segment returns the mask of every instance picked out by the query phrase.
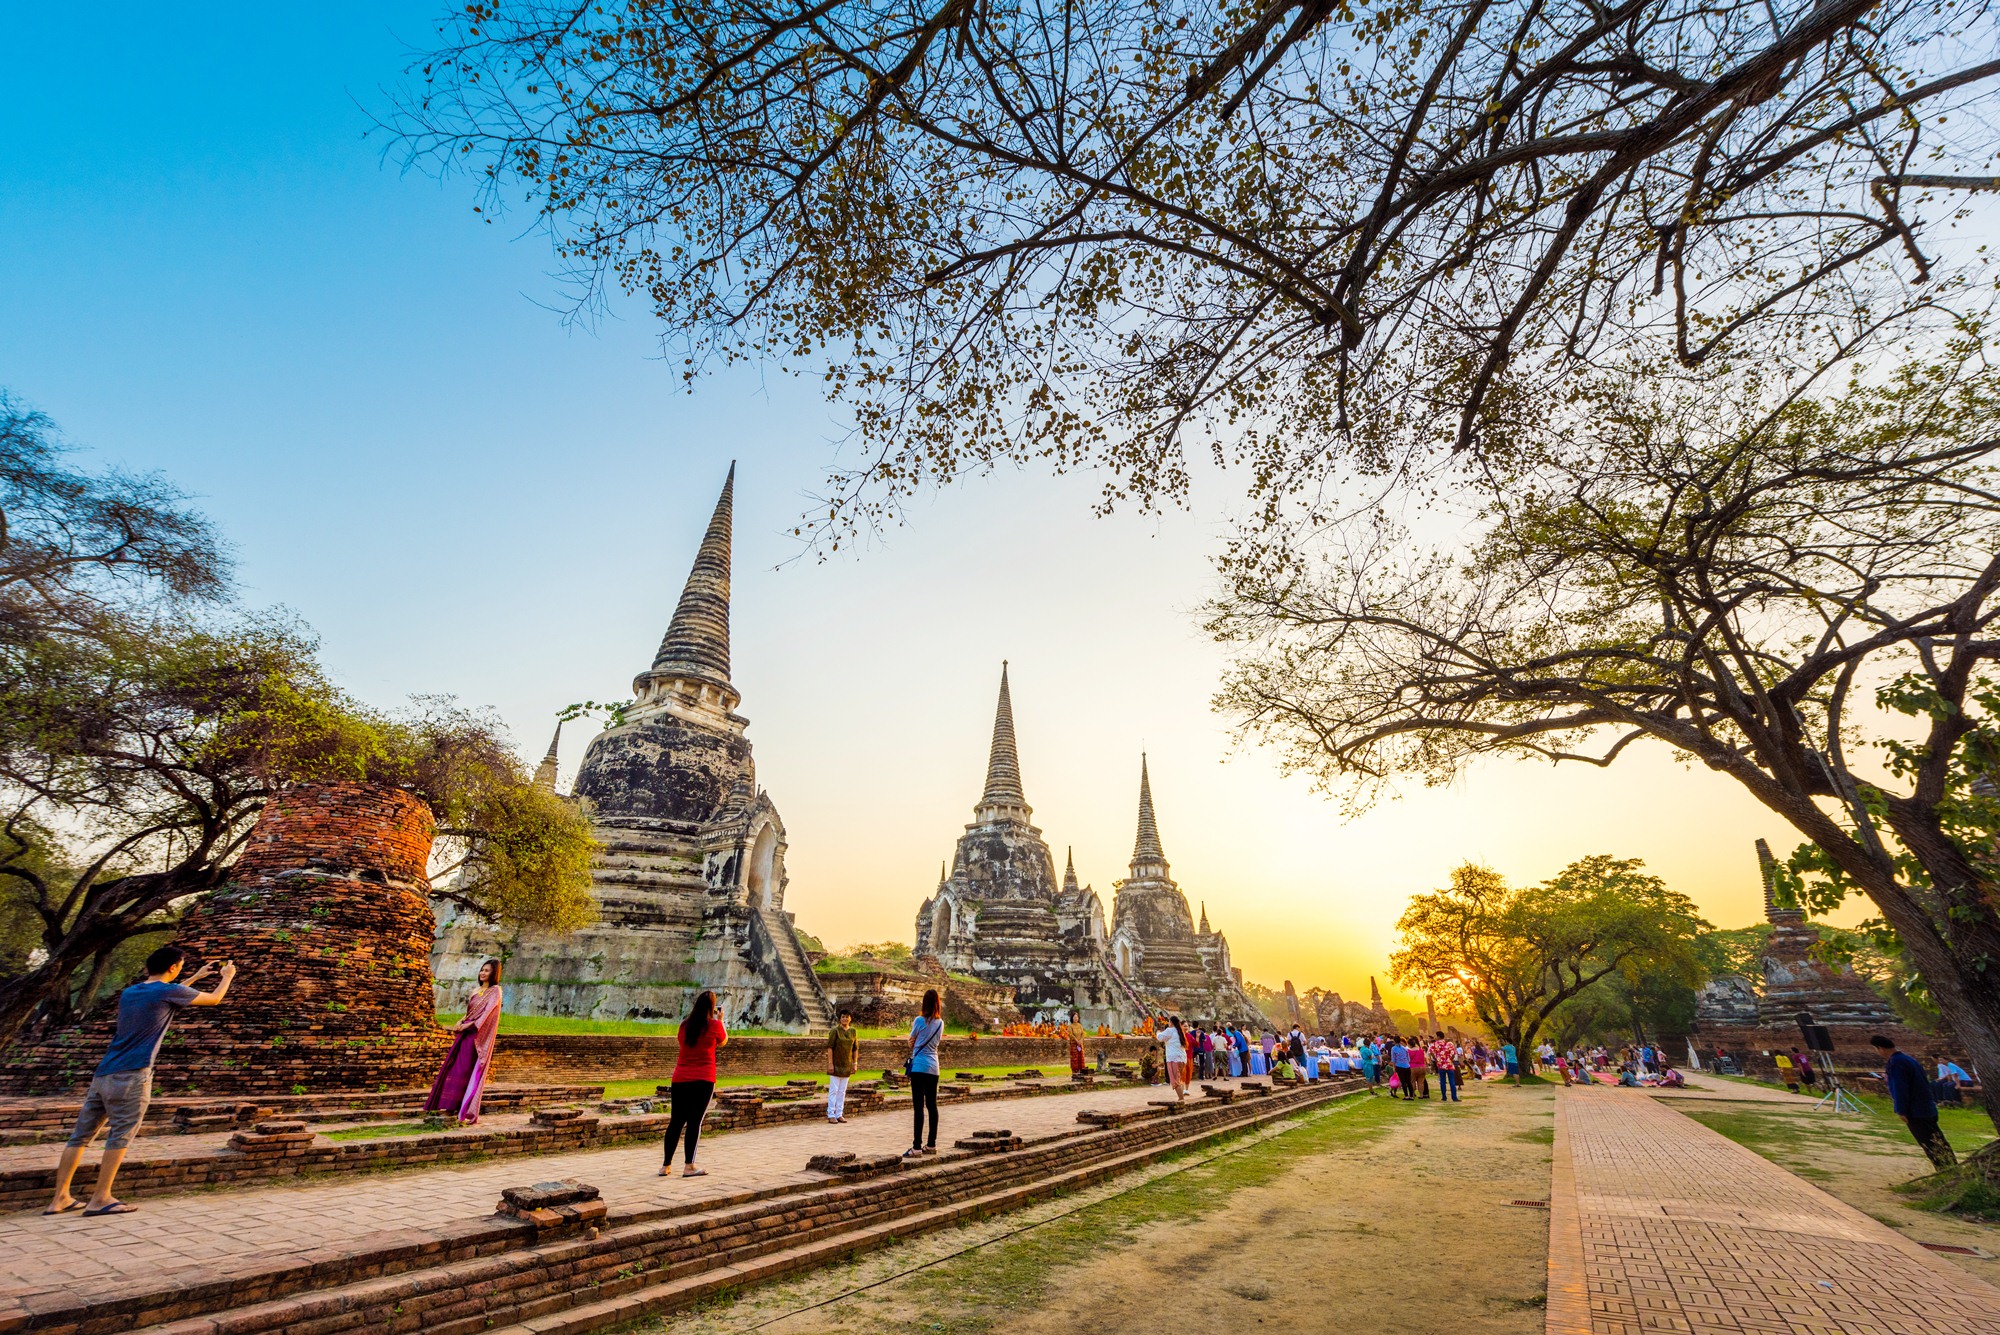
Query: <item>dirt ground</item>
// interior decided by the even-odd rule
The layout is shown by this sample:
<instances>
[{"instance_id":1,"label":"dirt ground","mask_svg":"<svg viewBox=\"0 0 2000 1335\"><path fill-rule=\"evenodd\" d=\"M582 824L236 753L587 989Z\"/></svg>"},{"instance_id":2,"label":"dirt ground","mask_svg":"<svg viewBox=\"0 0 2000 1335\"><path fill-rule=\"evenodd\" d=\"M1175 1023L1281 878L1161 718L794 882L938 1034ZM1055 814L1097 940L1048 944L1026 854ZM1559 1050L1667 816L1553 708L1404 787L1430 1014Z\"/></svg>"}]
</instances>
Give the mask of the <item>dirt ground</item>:
<instances>
[{"instance_id":1,"label":"dirt ground","mask_svg":"<svg viewBox=\"0 0 2000 1335\"><path fill-rule=\"evenodd\" d=\"M1986 1256L1939 1253L1992 1284L2000 1282L2000 1226L1912 1208L1908 1198L1892 1190L1896 1185L1931 1172L1931 1166L1900 1123L1878 1108L1869 1115L1835 1115L1803 1108L1698 1103L1691 1100L1671 1106L1735 1140L1917 1242L1975 1249ZM1991 1138L1991 1124L1980 1114L1952 1109L1946 1119L1946 1136L1963 1155Z\"/></svg>"},{"instance_id":2,"label":"dirt ground","mask_svg":"<svg viewBox=\"0 0 2000 1335\"><path fill-rule=\"evenodd\" d=\"M910 1335L1078 1335L1150 1335L1166 1324L1200 1329L1265 1328L1289 1333L1344 1332L1379 1323L1404 1335L1526 1335L1543 1330L1548 1213L1514 1201L1545 1202L1549 1194L1554 1099L1547 1087L1485 1086L1456 1106L1365 1097L1030 1210L909 1241L849 1263L662 1320L647 1329L679 1335L719 1335L756 1330L788 1335L906 1332Z\"/></svg>"}]
</instances>

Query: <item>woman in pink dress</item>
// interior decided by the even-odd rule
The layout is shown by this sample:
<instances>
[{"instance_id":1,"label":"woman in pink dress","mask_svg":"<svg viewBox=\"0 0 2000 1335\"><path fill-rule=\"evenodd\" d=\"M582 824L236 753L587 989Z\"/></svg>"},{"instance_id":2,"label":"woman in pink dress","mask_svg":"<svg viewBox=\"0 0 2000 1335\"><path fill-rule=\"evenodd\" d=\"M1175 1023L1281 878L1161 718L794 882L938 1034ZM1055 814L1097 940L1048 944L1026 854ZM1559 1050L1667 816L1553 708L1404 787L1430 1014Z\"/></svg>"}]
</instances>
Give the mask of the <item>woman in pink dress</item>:
<instances>
[{"instance_id":1,"label":"woman in pink dress","mask_svg":"<svg viewBox=\"0 0 2000 1335\"><path fill-rule=\"evenodd\" d=\"M501 963L491 958L480 965L478 985L468 999L464 1016L456 1027L454 1043L432 1087L425 1106L426 1111L453 1113L461 1124L477 1123L482 1091L491 1064L502 1008Z\"/></svg>"}]
</instances>

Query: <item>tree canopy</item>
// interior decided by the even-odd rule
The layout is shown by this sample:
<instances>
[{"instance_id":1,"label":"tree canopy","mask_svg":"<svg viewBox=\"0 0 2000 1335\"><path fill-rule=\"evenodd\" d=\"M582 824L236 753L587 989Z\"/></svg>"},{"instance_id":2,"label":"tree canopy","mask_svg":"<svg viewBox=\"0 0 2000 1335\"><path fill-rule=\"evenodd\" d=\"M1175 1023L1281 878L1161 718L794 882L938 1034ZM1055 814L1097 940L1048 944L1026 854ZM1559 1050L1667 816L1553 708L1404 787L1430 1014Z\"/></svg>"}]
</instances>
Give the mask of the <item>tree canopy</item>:
<instances>
[{"instance_id":1,"label":"tree canopy","mask_svg":"<svg viewBox=\"0 0 2000 1335\"><path fill-rule=\"evenodd\" d=\"M432 698L402 716L384 715L349 698L325 677L310 637L283 621L228 619L211 626L101 620L89 639L39 640L0 660L11 677L0 685L0 879L36 925L41 962L0 983L0 1034L12 1034L39 1004L51 1022L63 1019L73 998L88 1001L114 953L132 937L172 930L172 911L188 897L218 887L270 794L298 782L362 781L398 786L430 802L457 860L436 891L500 921L565 929L589 920L589 828L574 808L534 786L495 721Z\"/></svg>"},{"instance_id":2,"label":"tree canopy","mask_svg":"<svg viewBox=\"0 0 2000 1335\"><path fill-rule=\"evenodd\" d=\"M1691 901L1643 870L1640 860L1597 855L1575 861L1553 878L1532 887L1510 888L1494 870L1469 863L1456 868L1447 887L1413 897L1397 925L1401 940L1390 961L1391 975L1400 984L1423 990L1454 1009L1470 1009L1498 1038L1528 1047L1562 1007L1614 976L1638 987L1646 980L1673 980L1691 986L1703 977L1694 942L1704 924Z\"/></svg>"},{"instance_id":3,"label":"tree canopy","mask_svg":"<svg viewBox=\"0 0 2000 1335\"><path fill-rule=\"evenodd\" d=\"M352 780L399 786L432 805L449 859L436 892L503 922L567 929L589 919L589 830L578 811L533 785L497 720L439 697L423 697L402 713L386 714L353 700L327 677L310 636L286 619L246 614L232 606L225 552L209 524L163 479L74 469L51 421L0 395L0 962L0 1041L12 1035L37 1007L51 1024L96 996L101 982L171 927L181 904L219 884L269 795L291 784Z\"/></svg>"},{"instance_id":4,"label":"tree canopy","mask_svg":"<svg viewBox=\"0 0 2000 1335\"><path fill-rule=\"evenodd\" d=\"M1608 766L1636 742L1654 741L1733 779L1809 841L1793 872L1809 902L1830 904L1857 888L1875 903L1969 1056L2000 1069L2000 891L1991 857L2000 817L1991 778L2000 694L1986 679L2000 653L2000 492L2000 378L1974 329L1946 355L1853 379L1841 393L1807 396L1749 375L1676 384L1655 376L1578 386L1508 458L1457 470L1454 491L1420 516L1378 508L1330 523L1282 550L1249 542L1236 549L1214 625L1242 654L1220 702L1286 748L1292 762L1357 798L1399 775L1443 781L1479 757L1509 754Z\"/></svg>"},{"instance_id":5,"label":"tree canopy","mask_svg":"<svg viewBox=\"0 0 2000 1335\"><path fill-rule=\"evenodd\" d=\"M793 0L481 0L452 12L387 121L411 158L478 172L490 214L524 203L551 235L587 306L620 289L649 302L694 375L714 356L814 371L855 425L857 449L835 471L818 529L832 535L880 521L910 492L1009 460L1104 471L1104 502L1173 500L1189 486L1191 447L1242 470L1256 509L1315 492L1336 460L1379 466L1444 443L1480 447L1578 367L1638 358L1813 362L1811 342L1910 310L1984 301L1949 236L1971 189L1993 187L1991 0L1780 0L1719 5L1678 0L1382 0L1076 0Z\"/></svg>"}]
</instances>

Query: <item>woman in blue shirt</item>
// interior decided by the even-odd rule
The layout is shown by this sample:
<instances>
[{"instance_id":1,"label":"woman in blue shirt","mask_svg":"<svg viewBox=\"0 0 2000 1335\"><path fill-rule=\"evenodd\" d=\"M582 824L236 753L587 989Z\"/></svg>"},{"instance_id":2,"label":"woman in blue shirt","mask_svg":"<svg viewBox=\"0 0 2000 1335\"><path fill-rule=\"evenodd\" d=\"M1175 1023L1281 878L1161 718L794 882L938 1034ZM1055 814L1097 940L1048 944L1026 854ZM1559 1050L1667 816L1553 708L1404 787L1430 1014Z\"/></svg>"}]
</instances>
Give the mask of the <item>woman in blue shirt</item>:
<instances>
[{"instance_id":1,"label":"woman in blue shirt","mask_svg":"<svg viewBox=\"0 0 2000 1335\"><path fill-rule=\"evenodd\" d=\"M930 989L924 994L921 1015L913 1021L910 1035L911 1053L907 1066L912 1088L913 1120L913 1145L904 1157L935 1154L939 1122L937 1093L940 1073L939 1046L945 1027L941 1014L941 999L936 989ZM928 1140L925 1135L926 1111L928 1115Z\"/></svg>"}]
</instances>

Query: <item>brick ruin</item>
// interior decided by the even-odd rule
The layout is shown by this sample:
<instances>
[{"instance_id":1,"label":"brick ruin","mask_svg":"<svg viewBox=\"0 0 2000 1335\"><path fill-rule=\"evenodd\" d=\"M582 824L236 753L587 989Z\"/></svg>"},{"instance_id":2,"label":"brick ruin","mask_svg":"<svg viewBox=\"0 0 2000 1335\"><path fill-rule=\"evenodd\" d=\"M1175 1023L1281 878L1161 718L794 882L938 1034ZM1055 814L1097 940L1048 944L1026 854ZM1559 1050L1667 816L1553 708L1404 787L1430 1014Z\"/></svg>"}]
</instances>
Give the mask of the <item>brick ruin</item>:
<instances>
[{"instance_id":1,"label":"brick ruin","mask_svg":"<svg viewBox=\"0 0 2000 1335\"><path fill-rule=\"evenodd\" d=\"M1902 1024L1884 998L1849 967L1831 965L1812 956L1820 936L1801 909L1780 907L1776 898L1776 862L1765 840L1755 843L1763 883L1765 915L1773 930L1758 963L1756 976L1720 975L1703 986L1698 993L1695 1026L1689 1038L1706 1063L1718 1046L1753 1069L1766 1071L1774 1064L1765 1054L1803 1046L1796 1016L1804 1012L1829 1030L1837 1063L1843 1069L1877 1070L1883 1063L1867 1042L1872 1034L1888 1034L1903 1050L1933 1058L1953 1048L1948 1036L1922 1034Z\"/></svg>"},{"instance_id":2,"label":"brick ruin","mask_svg":"<svg viewBox=\"0 0 2000 1335\"><path fill-rule=\"evenodd\" d=\"M850 1011L857 1027L903 1026L919 1014L924 993L931 988L939 989L948 1024L989 1031L1022 1019L1010 987L950 975L932 955L909 961L877 961L881 967L864 971L818 972L817 977L833 1012Z\"/></svg>"},{"instance_id":3,"label":"brick ruin","mask_svg":"<svg viewBox=\"0 0 2000 1335\"><path fill-rule=\"evenodd\" d=\"M186 1009L170 1030L155 1063L157 1093L285 1093L427 1086L450 1044L435 1019L429 958L434 927L426 869L433 838L433 817L424 802L396 789L348 783L296 787L271 798L225 883L188 910L175 942L191 954L184 977L206 962L234 961L239 971L224 1005ZM0 1091L51 1092L84 1085L109 1040L116 1016L103 1006L73 1029L10 1050L0 1062Z\"/></svg>"}]
</instances>

